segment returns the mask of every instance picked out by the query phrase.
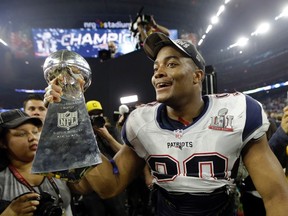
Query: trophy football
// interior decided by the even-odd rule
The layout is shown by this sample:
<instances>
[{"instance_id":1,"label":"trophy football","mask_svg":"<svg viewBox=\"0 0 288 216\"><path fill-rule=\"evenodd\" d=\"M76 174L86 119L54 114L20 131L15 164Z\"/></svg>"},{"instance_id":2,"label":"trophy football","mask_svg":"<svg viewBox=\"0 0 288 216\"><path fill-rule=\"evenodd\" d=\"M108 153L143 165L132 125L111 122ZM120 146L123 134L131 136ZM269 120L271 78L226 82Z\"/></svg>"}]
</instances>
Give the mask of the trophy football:
<instances>
[{"instance_id":1,"label":"trophy football","mask_svg":"<svg viewBox=\"0 0 288 216\"><path fill-rule=\"evenodd\" d=\"M102 162L101 160L100 153L88 113L86 109L83 92L88 88L91 83L91 70L89 65L83 57L74 52L66 50L61 50L51 54L46 59L43 66L44 76L48 84L54 78L58 84L62 89L63 93L61 97L61 102L55 102L48 105L47 113L42 130L37 151L32 166L32 173L41 174L58 178L73 182L80 180L88 169ZM83 91L80 83L85 82Z\"/></svg>"}]
</instances>

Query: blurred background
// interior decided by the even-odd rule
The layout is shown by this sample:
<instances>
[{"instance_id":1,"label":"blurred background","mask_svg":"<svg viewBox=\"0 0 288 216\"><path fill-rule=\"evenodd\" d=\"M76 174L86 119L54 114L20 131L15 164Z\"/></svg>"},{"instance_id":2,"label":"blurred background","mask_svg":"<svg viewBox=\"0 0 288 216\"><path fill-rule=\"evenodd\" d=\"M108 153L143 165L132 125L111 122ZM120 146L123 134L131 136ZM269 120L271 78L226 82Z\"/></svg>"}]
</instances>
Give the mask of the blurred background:
<instances>
[{"instance_id":1,"label":"blurred background","mask_svg":"<svg viewBox=\"0 0 288 216\"><path fill-rule=\"evenodd\" d=\"M153 88L149 85L152 73L152 62L146 57L141 48L137 47L138 40L135 25L136 18L144 16L153 16L157 24L164 26L169 29L170 37L189 39L196 45L206 60L208 68L207 73L213 77L213 81L205 84L212 86L206 91L216 93L242 91L261 101L269 112L280 112L287 102L288 90L288 1L282 0L177 0L59 0L45 1L41 0L1 0L0 13L0 109L21 108L23 100L29 92L37 92L42 94L47 84L43 76L42 66L47 56L53 52L62 49L66 49L79 53L87 60L92 70L92 84L85 93L86 100L97 100L101 102L106 114L112 116L121 104L120 98L133 95L137 95L138 102L144 103L156 100ZM100 51L108 50L108 41L114 42L120 55L115 58Z\"/></svg>"}]
</instances>

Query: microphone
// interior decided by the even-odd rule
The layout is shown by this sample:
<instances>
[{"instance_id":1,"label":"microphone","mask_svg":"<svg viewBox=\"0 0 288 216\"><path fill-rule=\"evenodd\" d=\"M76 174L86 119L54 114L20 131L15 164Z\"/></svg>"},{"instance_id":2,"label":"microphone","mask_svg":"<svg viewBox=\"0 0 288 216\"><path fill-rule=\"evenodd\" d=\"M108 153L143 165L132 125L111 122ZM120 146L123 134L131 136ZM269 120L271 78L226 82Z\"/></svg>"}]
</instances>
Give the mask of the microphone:
<instances>
[{"instance_id":1,"label":"microphone","mask_svg":"<svg viewBox=\"0 0 288 216\"><path fill-rule=\"evenodd\" d=\"M120 115L124 115L125 113L129 113L129 107L128 106L123 104L124 105L120 105L119 107L119 111Z\"/></svg>"}]
</instances>

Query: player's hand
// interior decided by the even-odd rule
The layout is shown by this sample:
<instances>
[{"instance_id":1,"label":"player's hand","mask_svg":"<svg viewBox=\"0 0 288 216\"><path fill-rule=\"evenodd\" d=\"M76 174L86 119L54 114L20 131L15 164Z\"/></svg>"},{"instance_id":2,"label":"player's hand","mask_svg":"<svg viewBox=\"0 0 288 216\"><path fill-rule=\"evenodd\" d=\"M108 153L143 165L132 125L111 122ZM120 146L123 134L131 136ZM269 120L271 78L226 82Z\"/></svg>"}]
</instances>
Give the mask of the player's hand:
<instances>
[{"instance_id":1,"label":"player's hand","mask_svg":"<svg viewBox=\"0 0 288 216\"><path fill-rule=\"evenodd\" d=\"M281 126L285 133L288 135L288 106L286 106L283 110L283 114L281 122Z\"/></svg>"},{"instance_id":2,"label":"player's hand","mask_svg":"<svg viewBox=\"0 0 288 216\"><path fill-rule=\"evenodd\" d=\"M158 25L157 24L155 20L153 15L149 16L151 17L150 24L150 25L154 27Z\"/></svg>"},{"instance_id":3,"label":"player's hand","mask_svg":"<svg viewBox=\"0 0 288 216\"><path fill-rule=\"evenodd\" d=\"M48 87L45 88L44 101L45 106L47 107L49 103L59 102L61 101L61 97L63 94L62 88L61 88L59 84L63 81L63 76L59 76L54 79L50 81ZM85 82L82 78L79 77L77 80L83 93L84 90L84 86Z\"/></svg>"},{"instance_id":4,"label":"player's hand","mask_svg":"<svg viewBox=\"0 0 288 216\"><path fill-rule=\"evenodd\" d=\"M32 216L34 215L34 211L36 211L38 204L39 206L39 201L40 195L36 193L32 192L28 192L30 193L26 193L14 199L9 205L2 213L1 215L6 216L6 215L13 216Z\"/></svg>"},{"instance_id":5,"label":"player's hand","mask_svg":"<svg viewBox=\"0 0 288 216\"><path fill-rule=\"evenodd\" d=\"M45 106L48 106L49 103L59 102L61 101L61 97L63 94L62 89L59 85L59 81L58 78L56 78L49 82L49 83L48 87L45 88L44 101Z\"/></svg>"}]
</instances>

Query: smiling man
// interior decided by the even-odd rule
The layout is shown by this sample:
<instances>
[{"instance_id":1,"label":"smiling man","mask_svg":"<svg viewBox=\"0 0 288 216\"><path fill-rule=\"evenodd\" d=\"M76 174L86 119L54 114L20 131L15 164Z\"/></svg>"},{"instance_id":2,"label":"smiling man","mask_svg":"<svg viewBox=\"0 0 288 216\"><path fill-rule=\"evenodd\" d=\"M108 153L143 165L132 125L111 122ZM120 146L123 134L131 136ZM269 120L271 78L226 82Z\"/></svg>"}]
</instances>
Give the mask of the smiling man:
<instances>
[{"instance_id":1,"label":"smiling man","mask_svg":"<svg viewBox=\"0 0 288 216\"><path fill-rule=\"evenodd\" d=\"M155 89L157 102L144 105L131 112L123 128L122 133L125 143L112 160L102 157L102 163L88 172L85 177L91 186L101 197L106 198L112 197L124 190L143 169L146 161L149 166L155 180L154 185L157 190L156 212L158 216L183 215L234 215L235 208L234 204L235 180L241 156L258 192L262 196L266 209L267 215L285 216L288 211L288 186L283 170L270 148L265 134L269 126L269 122L261 104L252 98L239 92L202 96L202 82L205 76L205 61L192 43L184 40L173 40L161 33L152 33L146 40L143 47L148 57L154 61L154 71L151 80ZM58 102L62 92L55 79L50 85L45 97L48 102ZM87 182L83 180L78 186L84 186ZM171 146L170 143L182 143L175 145ZM117 174L113 174L112 170L117 170Z\"/></svg>"}]
</instances>

